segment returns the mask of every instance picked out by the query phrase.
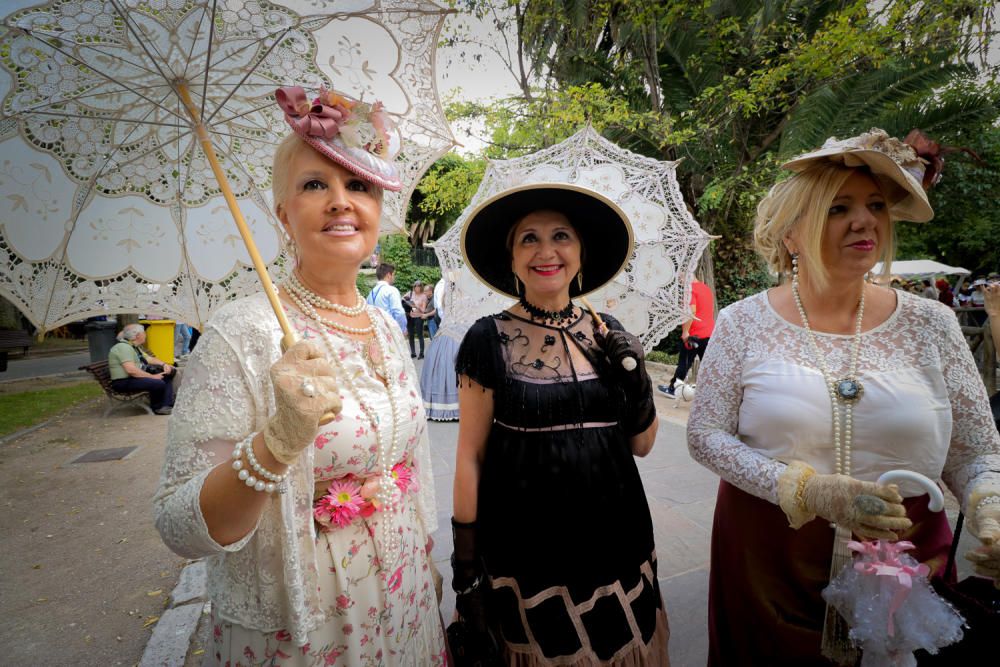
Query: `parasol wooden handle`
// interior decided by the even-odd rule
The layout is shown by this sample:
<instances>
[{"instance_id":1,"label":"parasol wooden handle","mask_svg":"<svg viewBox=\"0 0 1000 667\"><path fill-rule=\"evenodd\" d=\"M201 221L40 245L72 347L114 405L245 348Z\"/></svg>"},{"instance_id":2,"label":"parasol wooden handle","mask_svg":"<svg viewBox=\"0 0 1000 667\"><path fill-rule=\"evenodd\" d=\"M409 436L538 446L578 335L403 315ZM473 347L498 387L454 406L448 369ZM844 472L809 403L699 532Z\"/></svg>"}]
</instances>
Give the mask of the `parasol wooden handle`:
<instances>
[{"instance_id":1,"label":"parasol wooden handle","mask_svg":"<svg viewBox=\"0 0 1000 667\"><path fill-rule=\"evenodd\" d=\"M284 352L298 341L297 337L291 327L276 290L231 188L226 175L219 162L207 130L201 120L198 111L191 98L187 83L182 81L177 84L177 91L194 125L195 132L228 206L264 291L283 333L281 347ZM326 424L334 420L336 415L332 413L325 413L319 423Z\"/></svg>"},{"instance_id":2,"label":"parasol wooden handle","mask_svg":"<svg viewBox=\"0 0 1000 667\"><path fill-rule=\"evenodd\" d=\"M580 299L584 305L590 312L596 323L599 331L603 334L607 334L609 329L595 309L586 297L581 296ZM627 371L635 370L638 364L637 359L632 356L627 356L621 360L622 367Z\"/></svg>"}]
</instances>

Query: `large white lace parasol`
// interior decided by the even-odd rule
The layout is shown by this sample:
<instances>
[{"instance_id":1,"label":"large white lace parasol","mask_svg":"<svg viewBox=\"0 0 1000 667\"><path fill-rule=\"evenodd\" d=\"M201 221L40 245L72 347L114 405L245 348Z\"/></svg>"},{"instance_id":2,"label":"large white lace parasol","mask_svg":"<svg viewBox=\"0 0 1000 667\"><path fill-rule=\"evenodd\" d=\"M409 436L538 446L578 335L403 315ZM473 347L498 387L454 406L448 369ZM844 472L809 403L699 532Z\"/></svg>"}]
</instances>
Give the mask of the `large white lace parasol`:
<instances>
[{"instance_id":1,"label":"large white lace parasol","mask_svg":"<svg viewBox=\"0 0 1000 667\"><path fill-rule=\"evenodd\" d=\"M86 316L119 312L159 312L200 327L220 302L261 290L249 267L256 251L242 247L241 236L260 247L255 265L267 289L266 265L279 276L284 266L279 229L270 206L271 159L277 142L289 131L272 96L277 86L300 85L314 91L323 85L365 101L381 100L396 122L403 146L397 161L405 185L401 193L386 193L382 227L402 229L408 198L424 170L455 143L437 98L434 52L447 10L429 0L287 0L281 3L237 0L54 0L42 6L19 0L6 3L0 59L0 90L3 96L0 142L0 293L13 302L43 331ZM232 223L234 218L245 217L247 233Z\"/></svg>"},{"instance_id":2,"label":"large white lace parasol","mask_svg":"<svg viewBox=\"0 0 1000 667\"><path fill-rule=\"evenodd\" d=\"M690 286L688 276L695 268L710 238L699 226L686 207L676 179L676 162L659 161L628 151L603 138L589 125L556 146L519 158L491 162L473 199L454 225L436 244L436 252L445 275L452 270L455 276L465 275L460 244L461 232L468 215L478 203L511 186L536 182L562 182L578 184L600 192L618 204L627 215L634 229L635 250L623 272L612 282L587 297L598 311L611 314L640 339L648 352L672 329L690 316ZM477 312L480 316L493 312L510 300L483 287L480 294L472 287L463 291L472 303L463 304L463 310Z\"/></svg>"}]
</instances>

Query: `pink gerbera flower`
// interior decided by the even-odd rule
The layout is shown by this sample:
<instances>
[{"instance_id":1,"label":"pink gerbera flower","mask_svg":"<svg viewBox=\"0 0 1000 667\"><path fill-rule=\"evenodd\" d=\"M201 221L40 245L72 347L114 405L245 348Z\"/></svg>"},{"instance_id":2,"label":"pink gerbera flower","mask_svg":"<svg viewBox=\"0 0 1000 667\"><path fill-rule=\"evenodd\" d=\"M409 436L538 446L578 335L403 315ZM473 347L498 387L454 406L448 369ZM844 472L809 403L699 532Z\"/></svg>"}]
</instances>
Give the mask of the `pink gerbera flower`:
<instances>
[{"instance_id":1,"label":"pink gerbera flower","mask_svg":"<svg viewBox=\"0 0 1000 667\"><path fill-rule=\"evenodd\" d=\"M402 493L406 493L411 486L415 484L413 477L413 470L401 462L392 467L392 474L397 486Z\"/></svg>"},{"instance_id":2,"label":"pink gerbera flower","mask_svg":"<svg viewBox=\"0 0 1000 667\"><path fill-rule=\"evenodd\" d=\"M360 495L360 486L355 482L348 479L331 482L328 493L318 500L314 508L314 516L321 525L326 526L332 523L340 527L344 527L350 524L359 514L363 501Z\"/></svg>"}]
</instances>

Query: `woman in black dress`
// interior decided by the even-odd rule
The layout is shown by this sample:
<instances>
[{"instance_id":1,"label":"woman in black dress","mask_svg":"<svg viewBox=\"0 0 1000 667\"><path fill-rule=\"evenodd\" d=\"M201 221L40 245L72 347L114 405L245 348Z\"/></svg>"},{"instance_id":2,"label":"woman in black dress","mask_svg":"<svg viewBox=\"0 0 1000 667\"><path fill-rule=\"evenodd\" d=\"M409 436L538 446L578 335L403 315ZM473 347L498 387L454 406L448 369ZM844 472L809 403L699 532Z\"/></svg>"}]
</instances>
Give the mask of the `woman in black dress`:
<instances>
[{"instance_id":1,"label":"woman in black dress","mask_svg":"<svg viewBox=\"0 0 1000 667\"><path fill-rule=\"evenodd\" d=\"M621 271L632 251L631 227L618 208L599 194L576 186L541 184L511 189L484 202L469 218L461 240L467 265L491 288L520 300L509 310L478 320L465 336L456 361L459 378L460 427L455 479L453 580L459 613L471 635L466 643L481 647L489 635L497 640L504 665L667 665L668 625L658 584L651 518L633 455L647 455L655 439L657 420L640 342L611 317L603 316L606 327L599 331L591 314L573 305L570 297L597 290Z\"/></svg>"}]
</instances>

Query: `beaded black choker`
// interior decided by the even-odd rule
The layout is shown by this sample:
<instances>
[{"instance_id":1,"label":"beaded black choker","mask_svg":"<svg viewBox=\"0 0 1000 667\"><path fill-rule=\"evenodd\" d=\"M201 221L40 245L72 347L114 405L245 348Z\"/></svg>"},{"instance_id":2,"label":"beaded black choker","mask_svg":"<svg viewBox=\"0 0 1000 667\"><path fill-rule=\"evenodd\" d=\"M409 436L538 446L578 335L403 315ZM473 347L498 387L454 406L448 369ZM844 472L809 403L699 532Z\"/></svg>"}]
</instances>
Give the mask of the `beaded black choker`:
<instances>
[{"instance_id":1,"label":"beaded black choker","mask_svg":"<svg viewBox=\"0 0 1000 667\"><path fill-rule=\"evenodd\" d=\"M573 318L574 314L574 309L571 301L565 308L558 311L551 311L540 308L531 304L522 296L519 303L532 318L543 321L550 321L559 326Z\"/></svg>"}]
</instances>

